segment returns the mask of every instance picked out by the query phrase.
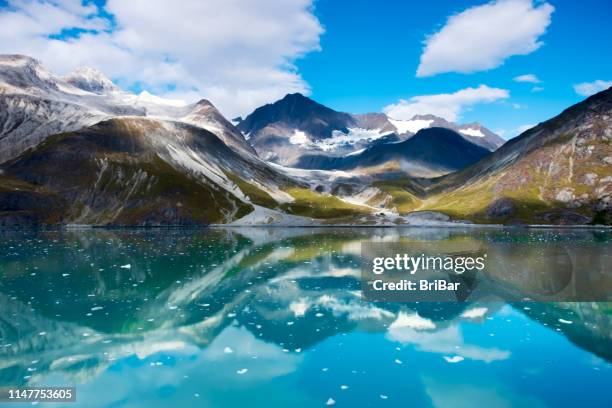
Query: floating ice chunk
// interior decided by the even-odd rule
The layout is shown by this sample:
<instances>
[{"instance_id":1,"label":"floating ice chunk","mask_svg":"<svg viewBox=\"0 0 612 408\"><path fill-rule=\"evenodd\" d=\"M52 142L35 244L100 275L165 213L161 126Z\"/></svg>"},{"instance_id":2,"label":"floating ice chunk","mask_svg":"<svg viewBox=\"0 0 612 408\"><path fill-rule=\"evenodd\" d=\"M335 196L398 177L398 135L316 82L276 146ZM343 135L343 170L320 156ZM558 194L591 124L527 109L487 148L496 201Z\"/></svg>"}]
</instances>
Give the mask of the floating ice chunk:
<instances>
[{"instance_id":1,"label":"floating ice chunk","mask_svg":"<svg viewBox=\"0 0 612 408\"><path fill-rule=\"evenodd\" d=\"M125 265L121 265L120 268L125 269L131 269L131 264L127 264Z\"/></svg>"},{"instance_id":2,"label":"floating ice chunk","mask_svg":"<svg viewBox=\"0 0 612 408\"><path fill-rule=\"evenodd\" d=\"M233 353L233 349L231 347L227 346L224 349L224 353L229 354Z\"/></svg>"},{"instance_id":3,"label":"floating ice chunk","mask_svg":"<svg viewBox=\"0 0 612 408\"><path fill-rule=\"evenodd\" d=\"M573 322L574 321L567 320L560 318L557 320L561 323L566 324L572 324Z\"/></svg>"},{"instance_id":4,"label":"floating ice chunk","mask_svg":"<svg viewBox=\"0 0 612 408\"><path fill-rule=\"evenodd\" d=\"M343 390L345 390L349 388L350 387L346 385L342 385L339 387Z\"/></svg>"},{"instance_id":5,"label":"floating ice chunk","mask_svg":"<svg viewBox=\"0 0 612 408\"><path fill-rule=\"evenodd\" d=\"M398 316L394 322L390 325L389 329L410 328L416 330L429 330L437 328L435 324L432 320L425 318L421 317L418 313L408 314L403 312L399 312Z\"/></svg>"},{"instance_id":6,"label":"floating ice chunk","mask_svg":"<svg viewBox=\"0 0 612 408\"><path fill-rule=\"evenodd\" d=\"M460 362L464 360L464 357L456 355L454 356L444 356L444 359L449 363L456 363Z\"/></svg>"},{"instance_id":7,"label":"floating ice chunk","mask_svg":"<svg viewBox=\"0 0 612 408\"><path fill-rule=\"evenodd\" d=\"M476 319L484 317L489 308L484 307L476 307L471 309L464 311L461 315L462 318L471 319Z\"/></svg>"},{"instance_id":8,"label":"floating ice chunk","mask_svg":"<svg viewBox=\"0 0 612 408\"><path fill-rule=\"evenodd\" d=\"M90 309L92 311L102 310L105 307L99 306L95 306Z\"/></svg>"},{"instance_id":9,"label":"floating ice chunk","mask_svg":"<svg viewBox=\"0 0 612 408\"><path fill-rule=\"evenodd\" d=\"M393 361L397 364L402 364L402 361L398 359L396 359Z\"/></svg>"},{"instance_id":10,"label":"floating ice chunk","mask_svg":"<svg viewBox=\"0 0 612 408\"><path fill-rule=\"evenodd\" d=\"M307 300L302 298L297 301L292 302L289 306L289 309L293 312L295 317L299 317L304 316L310 306L308 301Z\"/></svg>"},{"instance_id":11,"label":"floating ice chunk","mask_svg":"<svg viewBox=\"0 0 612 408\"><path fill-rule=\"evenodd\" d=\"M380 398L384 400L388 399L388 396L383 394L380 394Z\"/></svg>"},{"instance_id":12,"label":"floating ice chunk","mask_svg":"<svg viewBox=\"0 0 612 408\"><path fill-rule=\"evenodd\" d=\"M247 373L248 369L247 368L243 368L238 370L235 372L239 375L245 375L243 374Z\"/></svg>"},{"instance_id":13,"label":"floating ice chunk","mask_svg":"<svg viewBox=\"0 0 612 408\"><path fill-rule=\"evenodd\" d=\"M483 137L485 136L480 129L476 128L463 128L465 129L460 129L459 132L466 135L474 137Z\"/></svg>"},{"instance_id":14,"label":"floating ice chunk","mask_svg":"<svg viewBox=\"0 0 612 408\"><path fill-rule=\"evenodd\" d=\"M326 403L327 406L330 406L335 405L336 401L334 399L330 398L329 398Z\"/></svg>"}]
</instances>

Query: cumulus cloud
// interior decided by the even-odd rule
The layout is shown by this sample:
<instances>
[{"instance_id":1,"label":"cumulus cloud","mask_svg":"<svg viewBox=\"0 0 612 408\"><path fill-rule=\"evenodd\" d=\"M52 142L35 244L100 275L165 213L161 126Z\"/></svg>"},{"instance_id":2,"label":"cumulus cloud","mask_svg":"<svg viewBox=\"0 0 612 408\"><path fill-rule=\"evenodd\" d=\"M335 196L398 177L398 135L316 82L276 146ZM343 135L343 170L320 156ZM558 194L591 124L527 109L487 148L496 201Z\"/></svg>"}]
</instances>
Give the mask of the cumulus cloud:
<instances>
[{"instance_id":1,"label":"cumulus cloud","mask_svg":"<svg viewBox=\"0 0 612 408\"><path fill-rule=\"evenodd\" d=\"M532 74L523 74L525 75L520 75L513 78L515 82L523 82L536 84L541 82L541 81L536 75Z\"/></svg>"},{"instance_id":2,"label":"cumulus cloud","mask_svg":"<svg viewBox=\"0 0 612 408\"><path fill-rule=\"evenodd\" d=\"M612 81L596 80L592 82L587 82L576 84L574 85L574 89L577 94L587 97L599 92L607 89L612 86Z\"/></svg>"},{"instance_id":3,"label":"cumulus cloud","mask_svg":"<svg viewBox=\"0 0 612 408\"><path fill-rule=\"evenodd\" d=\"M499 0L483 5L470 8L449 18L441 30L427 38L417 71L417 77L424 77L446 72L454 72L467 73L491 69L499 66L508 58L515 55L526 55L543 46L540 38L545 32L551 21L551 17L554 7L547 3L534 4L531 0Z\"/></svg>"},{"instance_id":4,"label":"cumulus cloud","mask_svg":"<svg viewBox=\"0 0 612 408\"><path fill-rule=\"evenodd\" d=\"M261 0L255 1L233 0L182 0L180 6L164 0L108 0L101 10L93 5L83 5L77 0L40 0L36 1L10 1L7 8L0 10L0 53L18 53L34 56L59 74L64 74L80 66L91 66L105 72L122 86L143 88L164 96L194 100L204 97L209 98L227 115L245 114L258 105L278 98L289 92L308 92L308 85L297 72L293 61L309 52L320 50L319 39L324 30L312 11L312 0Z\"/></svg>"},{"instance_id":5,"label":"cumulus cloud","mask_svg":"<svg viewBox=\"0 0 612 408\"><path fill-rule=\"evenodd\" d=\"M395 119L409 120L416 115L431 114L438 116L452 122L457 121L464 110L476 104L489 103L509 97L509 91L504 89L494 88L485 85L481 85L476 88L466 88L452 93L414 96L407 100L401 100L397 103L386 106L382 109L387 115Z\"/></svg>"}]
</instances>

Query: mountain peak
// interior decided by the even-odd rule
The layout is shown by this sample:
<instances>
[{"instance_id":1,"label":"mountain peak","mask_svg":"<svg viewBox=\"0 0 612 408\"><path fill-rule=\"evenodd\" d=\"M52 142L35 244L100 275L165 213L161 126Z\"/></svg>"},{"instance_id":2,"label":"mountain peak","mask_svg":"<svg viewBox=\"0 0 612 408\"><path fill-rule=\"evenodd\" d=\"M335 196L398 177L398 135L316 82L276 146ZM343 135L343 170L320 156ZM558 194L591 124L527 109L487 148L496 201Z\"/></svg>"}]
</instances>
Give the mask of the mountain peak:
<instances>
[{"instance_id":1,"label":"mountain peak","mask_svg":"<svg viewBox=\"0 0 612 408\"><path fill-rule=\"evenodd\" d=\"M211 106L213 105L211 101L205 98L202 98L195 104L200 105L204 105Z\"/></svg>"},{"instance_id":2,"label":"mountain peak","mask_svg":"<svg viewBox=\"0 0 612 408\"><path fill-rule=\"evenodd\" d=\"M301 93L297 92L295 93L289 93L284 96L280 101L297 101L301 100L306 101L304 100L312 101L311 99Z\"/></svg>"},{"instance_id":3,"label":"mountain peak","mask_svg":"<svg viewBox=\"0 0 612 408\"><path fill-rule=\"evenodd\" d=\"M443 121L447 121L443 118L432 114L416 114L418 115L414 115L411 120L426 120Z\"/></svg>"},{"instance_id":4,"label":"mountain peak","mask_svg":"<svg viewBox=\"0 0 612 408\"><path fill-rule=\"evenodd\" d=\"M273 103L262 106L256 109L239 124L239 129L245 133L257 132L269 125L276 124L291 132L295 129L306 132L316 139L330 137L333 130L347 131L347 125L355 121L349 114L338 112L319 103L300 93L291 93Z\"/></svg>"},{"instance_id":5,"label":"mountain peak","mask_svg":"<svg viewBox=\"0 0 612 408\"><path fill-rule=\"evenodd\" d=\"M288 93L281 99L271 104L273 106L280 107L284 106L288 106L293 107L293 106L308 107L311 109L326 109L330 111L334 111L327 107L300 93Z\"/></svg>"},{"instance_id":6,"label":"mountain peak","mask_svg":"<svg viewBox=\"0 0 612 408\"><path fill-rule=\"evenodd\" d=\"M98 94L105 94L119 91L119 88L101 72L91 67L80 67L75 70L63 78L68 83L82 90Z\"/></svg>"},{"instance_id":7,"label":"mountain peak","mask_svg":"<svg viewBox=\"0 0 612 408\"><path fill-rule=\"evenodd\" d=\"M34 58L25 55L17 54L0 54L0 65L7 66L20 67L24 67L28 66L33 67L38 67L42 66L41 62Z\"/></svg>"},{"instance_id":8,"label":"mountain peak","mask_svg":"<svg viewBox=\"0 0 612 408\"><path fill-rule=\"evenodd\" d=\"M34 89L43 90L53 90L57 89L57 78L41 64L39 60L33 58L28 56L16 54L0 55L0 88L9 89L11 93L14 92L18 93L27 92Z\"/></svg>"}]
</instances>

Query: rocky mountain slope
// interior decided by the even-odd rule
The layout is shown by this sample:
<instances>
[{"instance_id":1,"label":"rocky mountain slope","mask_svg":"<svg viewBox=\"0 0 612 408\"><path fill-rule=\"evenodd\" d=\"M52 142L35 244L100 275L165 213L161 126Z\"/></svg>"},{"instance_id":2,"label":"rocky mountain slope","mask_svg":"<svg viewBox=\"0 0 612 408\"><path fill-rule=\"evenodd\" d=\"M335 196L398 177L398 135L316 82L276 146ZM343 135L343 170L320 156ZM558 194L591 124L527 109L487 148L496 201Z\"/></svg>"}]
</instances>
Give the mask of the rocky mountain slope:
<instances>
[{"instance_id":1,"label":"rocky mountain slope","mask_svg":"<svg viewBox=\"0 0 612 408\"><path fill-rule=\"evenodd\" d=\"M99 225L204 225L221 223L290 225L440 223L463 220L487 223L522 223L559 224L612 223L612 90L602 91L490 152L496 140L478 125L453 125L427 115L399 123L382 114L352 115L332 110L296 93L257 110L235 127L206 99L190 105L145 94L135 95L121 90L102 74L90 69L80 69L65 77L56 76L30 57L0 55L0 226L88 224ZM304 168L282 166L286 161Z\"/></svg>"},{"instance_id":2,"label":"rocky mountain slope","mask_svg":"<svg viewBox=\"0 0 612 408\"><path fill-rule=\"evenodd\" d=\"M50 135L62 132L77 130L94 124L102 120L120 116L139 116L174 120L193 124L214 132L227 144L233 148L246 152L255 153L237 129L218 112L210 102L203 100L195 104L187 105L179 101L168 100L156 97L145 92L137 95L122 91L100 72L87 68L79 69L65 77L56 76L41 65L37 60L22 55L0 55L0 164L35 146Z\"/></svg>"},{"instance_id":3,"label":"rocky mountain slope","mask_svg":"<svg viewBox=\"0 0 612 408\"><path fill-rule=\"evenodd\" d=\"M243 132L257 152L265 159L283 165L304 168L316 169L317 160L299 161L303 155L316 156L323 162L368 148L374 145L405 140L424 128L433 127L441 127L453 130L470 142L492 151L499 147L505 141L479 124L458 125L448 122L441 118L429 115L408 120L394 120L381 113L352 114L335 111L300 94L291 94L278 101L258 108L238 124L238 128Z\"/></svg>"},{"instance_id":4,"label":"rocky mountain slope","mask_svg":"<svg viewBox=\"0 0 612 408\"><path fill-rule=\"evenodd\" d=\"M476 164L442 178L429 188L421 207L441 211L456 217L465 217L485 222L517 222L579 224L594 222L610 224L612 204L612 88L592 96L564 111L559 115L528 130Z\"/></svg>"},{"instance_id":5,"label":"rocky mountain slope","mask_svg":"<svg viewBox=\"0 0 612 408\"><path fill-rule=\"evenodd\" d=\"M0 225L66 224L125 225L148 225L228 223L265 207L271 210L265 214L307 215L325 218L364 212L361 207L308 190L308 185L261 160L239 131L206 100L187 105L146 94L135 95L120 90L100 73L90 69L81 69L63 78L50 73L36 60L22 56L9 55L0 57L0 152ZM319 200L321 208L312 208L309 202Z\"/></svg>"},{"instance_id":6,"label":"rocky mountain slope","mask_svg":"<svg viewBox=\"0 0 612 408\"><path fill-rule=\"evenodd\" d=\"M273 204L294 201L290 195L281 191L281 187L296 185L291 180L279 174L255 156L242 155L228 147L222 140L207 130L183 123L139 117L121 117L107 120L77 131L52 135L34 148L3 165L3 173L0 177L0 216L4 210L4 223L66 223L140 225L225 223L253 212L253 203L258 201L257 195Z\"/></svg>"},{"instance_id":7,"label":"rocky mountain slope","mask_svg":"<svg viewBox=\"0 0 612 408\"><path fill-rule=\"evenodd\" d=\"M436 177L462 169L476 162L490 153L489 150L469 142L456 132L449 129L433 127L420 130L412 137L404 141L391 143L379 143L355 153L342 157L327 157L318 155L301 157L296 167L311 168L351 170L360 173L381 175L387 178L394 177Z\"/></svg>"},{"instance_id":8,"label":"rocky mountain slope","mask_svg":"<svg viewBox=\"0 0 612 408\"><path fill-rule=\"evenodd\" d=\"M405 121L389 120L399 128L406 128L415 133L422 129L434 127L440 127L453 130L459 133L465 139L490 151L494 151L504 144L505 140L477 122L465 124L458 124L450 122L440 117L433 115L415 115L411 120Z\"/></svg>"}]
</instances>

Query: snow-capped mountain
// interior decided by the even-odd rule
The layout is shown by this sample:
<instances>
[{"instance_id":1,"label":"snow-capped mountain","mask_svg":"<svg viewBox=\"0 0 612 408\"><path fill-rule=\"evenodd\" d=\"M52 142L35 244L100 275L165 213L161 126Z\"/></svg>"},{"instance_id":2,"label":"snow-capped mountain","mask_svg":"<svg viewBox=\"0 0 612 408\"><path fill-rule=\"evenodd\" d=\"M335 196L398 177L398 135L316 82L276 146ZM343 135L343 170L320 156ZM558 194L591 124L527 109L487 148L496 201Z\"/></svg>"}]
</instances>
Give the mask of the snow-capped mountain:
<instances>
[{"instance_id":1,"label":"snow-capped mountain","mask_svg":"<svg viewBox=\"0 0 612 408\"><path fill-rule=\"evenodd\" d=\"M389 118L390 123L394 126L399 134L410 133L415 133L422 129L433 127L439 127L453 130L461 134L465 139L490 151L494 151L505 143L505 140L477 122L466 124L458 124L450 122L440 117L433 115L415 115L411 120L397 120Z\"/></svg>"},{"instance_id":2,"label":"snow-capped mountain","mask_svg":"<svg viewBox=\"0 0 612 408\"><path fill-rule=\"evenodd\" d=\"M261 157L267 160L287 166L295 164L299 157L308 152L320 152L325 155L346 154L367 146L372 141L384 138L396 140L392 127L381 128L375 117L357 117L348 113L338 112L314 101L298 93L287 95L279 101L258 108L237 125Z\"/></svg>"},{"instance_id":3,"label":"snow-capped mountain","mask_svg":"<svg viewBox=\"0 0 612 408\"><path fill-rule=\"evenodd\" d=\"M288 94L281 100L258 108L238 124L238 128L243 132L257 152L267 160L287 166L303 166L305 161L298 165L304 155L319 155L324 162L327 158L342 157L379 144L405 140L424 128L433 127L441 127L454 130L470 142L492 151L499 147L505 141L478 123L459 125L448 122L441 118L430 115L416 116L410 120L395 120L381 113L353 114L335 111L300 94Z\"/></svg>"},{"instance_id":4,"label":"snow-capped mountain","mask_svg":"<svg viewBox=\"0 0 612 408\"><path fill-rule=\"evenodd\" d=\"M228 121L207 100L190 105L183 102L156 97L146 92L137 95L121 90L100 72L89 68L81 68L64 77L55 76L36 60L26 56L16 55L0 55L0 148L0 164L37 145L48 136L57 133L77 130L94 124L102 120L125 116L139 116L187 122L214 132L226 143L236 149L254 154L253 150L238 130Z\"/></svg>"},{"instance_id":5,"label":"snow-capped mountain","mask_svg":"<svg viewBox=\"0 0 612 408\"><path fill-rule=\"evenodd\" d=\"M398 121L381 114L354 115L335 111L296 93L258 109L234 127L207 99L193 104L158 97L144 92L138 95L121 90L100 72L82 68L62 78L52 73L32 58L16 55L0 56L0 226L45 224L148 225L232 223L237 224L315 225L323 223L391 224L421 222L420 211L426 211L425 218L442 222L454 218L483 222L502 221L561 223L611 222L611 90L604 91L566 110L561 115L537 126L490 153L499 140L479 124L457 125L433 116L417 116L408 121Z\"/></svg>"},{"instance_id":6,"label":"snow-capped mountain","mask_svg":"<svg viewBox=\"0 0 612 408\"><path fill-rule=\"evenodd\" d=\"M145 94L135 95L121 90L99 72L89 69L81 69L65 77L55 76L37 61L26 56L0 56L0 162L4 162L0 171L0 212L9 210L8 223L34 223L153 224L230 222L252 211L257 203L264 201L271 207L294 200L280 188L300 185L259 158L238 130L206 100L190 105Z\"/></svg>"},{"instance_id":7,"label":"snow-capped mountain","mask_svg":"<svg viewBox=\"0 0 612 408\"><path fill-rule=\"evenodd\" d=\"M454 131L446 128L433 127L420 129L413 137L403 141L392 143L381 143L343 157L303 156L297 166L310 168L337 169L354 171L358 173L402 177L438 177L465 168L491 153L486 149L470 142Z\"/></svg>"},{"instance_id":8,"label":"snow-capped mountain","mask_svg":"<svg viewBox=\"0 0 612 408\"><path fill-rule=\"evenodd\" d=\"M89 67L82 67L76 69L76 70L62 78L64 81L84 91L100 95L112 93L119 93L122 91L117 86L102 73L99 71Z\"/></svg>"}]
</instances>

